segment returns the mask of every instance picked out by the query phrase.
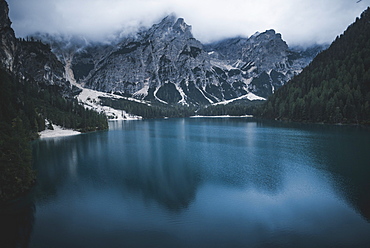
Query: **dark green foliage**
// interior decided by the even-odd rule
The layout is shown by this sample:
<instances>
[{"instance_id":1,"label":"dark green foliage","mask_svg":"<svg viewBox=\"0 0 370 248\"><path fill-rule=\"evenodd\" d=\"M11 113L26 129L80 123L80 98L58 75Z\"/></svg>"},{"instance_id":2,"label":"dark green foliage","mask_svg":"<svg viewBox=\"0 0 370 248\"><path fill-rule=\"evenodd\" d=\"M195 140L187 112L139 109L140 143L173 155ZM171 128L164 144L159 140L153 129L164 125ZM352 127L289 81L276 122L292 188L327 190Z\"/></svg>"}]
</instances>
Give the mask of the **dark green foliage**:
<instances>
[{"instance_id":1,"label":"dark green foliage","mask_svg":"<svg viewBox=\"0 0 370 248\"><path fill-rule=\"evenodd\" d=\"M12 82L10 76L0 69L0 88L2 89L0 92L1 101L0 110L0 203L16 197L20 195L32 186L35 176L31 168L31 150L29 142L30 132L26 128L24 121L30 122L24 110L19 109L19 105L18 100L15 96L15 92L16 86ZM35 113L26 113L30 116L34 116ZM33 124L33 125L37 125L37 120Z\"/></svg>"},{"instance_id":2,"label":"dark green foliage","mask_svg":"<svg viewBox=\"0 0 370 248\"><path fill-rule=\"evenodd\" d=\"M268 118L274 118L298 121L323 122L334 123L353 123L370 124L370 11L369 7L355 23L348 27L344 34L337 38L326 51L319 54L299 75L294 78L270 97L261 110L261 115Z\"/></svg>"},{"instance_id":3,"label":"dark green foliage","mask_svg":"<svg viewBox=\"0 0 370 248\"><path fill-rule=\"evenodd\" d=\"M90 110L86 110L83 106L79 105L76 100L67 100L61 97L59 86L47 86L41 83L37 83L32 80L23 80L13 77L3 70L0 70L0 147L0 202L15 198L23 193L31 187L35 179L35 175L31 168L31 150L29 141L37 137L37 132L45 129L45 119L51 120L54 124L58 124L68 128L76 129L82 131L90 131L108 128L106 116Z\"/></svg>"},{"instance_id":4,"label":"dark green foliage","mask_svg":"<svg viewBox=\"0 0 370 248\"><path fill-rule=\"evenodd\" d=\"M227 104L222 104L205 106L196 111L197 116L198 115L207 116L220 116L225 115L236 116L253 115L257 112L256 111L263 101L256 101L240 100Z\"/></svg>"},{"instance_id":5,"label":"dark green foliage","mask_svg":"<svg viewBox=\"0 0 370 248\"><path fill-rule=\"evenodd\" d=\"M106 116L104 114L100 114L92 110L86 109L78 103L76 99L67 99L62 97L60 93L61 88L57 86L49 86L42 84L38 84L31 80L19 82L19 80L14 79L13 83L17 86L14 95L14 99L18 99L17 108L20 109L20 113L24 112L25 118L22 119L27 130L34 134L45 129L45 119L52 121L55 124L68 128L84 132L107 129L108 128Z\"/></svg>"},{"instance_id":6,"label":"dark green foliage","mask_svg":"<svg viewBox=\"0 0 370 248\"><path fill-rule=\"evenodd\" d=\"M137 102L123 99L115 99L100 97L102 104L116 109L120 109L125 111L131 114L137 115L147 119L150 118L178 117L188 117L194 115L195 108L191 107L178 105L154 104L149 105L142 103Z\"/></svg>"},{"instance_id":7,"label":"dark green foliage","mask_svg":"<svg viewBox=\"0 0 370 248\"><path fill-rule=\"evenodd\" d=\"M94 131L99 130L103 130L108 128L107 120L105 114L100 114L92 110L86 109L78 103L76 99L66 99L60 96L57 88L52 88L48 87L40 90L37 95L37 99L34 99L37 107L38 114L44 118L50 120L55 124L68 128L84 132Z\"/></svg>"},{"instance_id":8,"label":"dark green foliage","mask_svg":"<svg viewBox=\"0 0 370 248\"><path fill-rule=\"evenodd\" d=\"M30 189L35 180L35 174L31 166L31 148L29 142L28 132L24 127L23 123L20 117L16 117L11 124L1 121L0 126L0 203L13 199Z\"/></svg>"},{"instance_id":9,"label":"dark green foliage","mask_svg":"<svg viewBox=\"0 0 370 248\"><path fill-rule=\"evenodd\" d=\"M235 101L231 103L227 104L214 105L192 106L171 105L161 104L151 104L150 106L146 104L128 100L122 99L115 99L100 97L102 104L104 105L123 110L131 114L137 115L147 119L149 118L180 117L187 117L196 115L213 116L227 115L234 116L252 115L255 114L257 108L261 105L263 101L255 101L243 100Z\"/></svg>"}]
</instances>

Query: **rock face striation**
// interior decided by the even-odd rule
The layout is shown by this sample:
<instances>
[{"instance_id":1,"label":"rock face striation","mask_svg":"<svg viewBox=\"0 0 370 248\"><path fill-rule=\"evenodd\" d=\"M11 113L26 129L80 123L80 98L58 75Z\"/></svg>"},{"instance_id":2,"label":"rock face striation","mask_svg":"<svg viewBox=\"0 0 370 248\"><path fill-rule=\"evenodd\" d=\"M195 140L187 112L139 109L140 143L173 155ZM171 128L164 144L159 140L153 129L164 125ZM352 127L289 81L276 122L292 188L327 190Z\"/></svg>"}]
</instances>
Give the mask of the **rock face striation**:
<instances>
[{"instance_id":1,"label":"rock face striation","mask_svg":"<svg viewBox=\"0 0 370 248\"><path fill-rule=\"evenodd\" d=\"M148 29L109 45L105 44L76 45L74 49L63 49L68 41L54 42L51 46L66 67L66 72L73 71L73 80L87 88L105 92L115 93L134 98L171 104L197 105L210 104L243 97L253 99L260 97L266 98L304 68L323 48L319 46L308 50L292 49L282 40L281 35L272 30L246 38L241 37L224 40L216 43L204 45L192 36L191 26L185 23L184 19L170 15Z\"/></svg>"},{"instance_id":2,"label":"rock face striation","mask_svg":"<svg viewBox=\"0 0 370 248\"><path fill-rule=\"evenodd\" d=\"M307 49L290 49L284 40L282 40L281 34L277 33L272 29L262 33L257 33L249 38L240 37L228 39L212 44L207 45L206 49L211 54L211 64L222 64L232 66L236 73L237 69L249 83L247 87L248 91L265 98L272 94L275 90L283 85L294 76L301 72L323 48L323 46L314 46Z\"/></svg>"},{"instance_id":3,"label":"rock face striation","mask_svg":"<svg viewBox=\"0 0 370 248\"><path fill-rule=\"evenodd\" d=\"M73 68L74 72L79 68L89 66L93 68L85 78L77 73L77 77L86 87L101 91L114 92L141 99L166 103L199 104L207 104L240 96L247 91L234 89L228 81L224 71L215 67L211 63L210 57L199 41L194 38L191 32L191 26L187 25L182 18L177 19L173 16L168 16L159 23L155 25L148 30L140 32L136 37L126 38L99 61L94 58L89 50L85 53L76 54L73 61ZM94 46L91 50L98 50Z\"/></svg>"},{"instance_id":4,"label":"rock face striation","mask_svg":"<svg viewBox=\"0 0 370 248\"><path fill-rule=\"evenodd\" d=\"M51 50L49 45L46 45L34 39L27 40L23 39L17 39L11 26L11 22L8 15L9 11L8 5L5 0L0 0L0 67L15 76L21 79L32 79L39 83L42 83L48 85L56 85L61 87L64 94L67 95L73 95L73 90L75 90L65 78L64 67L63 63L60 62Z\"/></svg>"},{"instance_id":5,"label":"rock face striation","mask_svg":"<svg viewBox=\"0 0 370 248\"><path fill-rule=\"evenodd\" d=\"M13 30L11 27L11 22L8 15L9 13L9 9L7 4L4 0L0 0L0 62L0 66L5 69L9 71L13 70L14 61L14 57L16 52L17 46L17 41Z\"/></svg>"}]
</instances>

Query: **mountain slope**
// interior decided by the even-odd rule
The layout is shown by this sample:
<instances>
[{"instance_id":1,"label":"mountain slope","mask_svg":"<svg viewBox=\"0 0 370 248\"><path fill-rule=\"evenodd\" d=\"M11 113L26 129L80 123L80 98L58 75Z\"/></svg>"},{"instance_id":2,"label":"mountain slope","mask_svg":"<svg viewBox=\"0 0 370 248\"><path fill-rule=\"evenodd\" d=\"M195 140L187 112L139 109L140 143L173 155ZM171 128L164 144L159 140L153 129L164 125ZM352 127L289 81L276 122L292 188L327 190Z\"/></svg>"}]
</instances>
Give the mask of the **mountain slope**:
<instances>
[{"instance_id":1,"label":"mountain slope","mask_svg":"<svg viewBox=\"0 0 370 248\"><path fill-rule=\"evenodd\" d=\"M333 42L329 48L318 55L309 66L304 69L301 74L295 77L267 100L262 111L262 116L270 118L287 119L297 121L304 121L338 123L359 123L370 124L370 9L368 8L344 33Z\"/></svg>"},{"instance_id":2,"label":"mountain slope","mask_svg":"<svg viewBox=\"0 0 370 248\"><path fill-rule=\"evenodd\" d=\"M37 137L39 131L46 129L45 120L65 127L87 131L107 128L107 121L106 116L84 108L72 97L78 92L77 88L72 86L64 77L64 66L51 51L49 46L35 40L16 39L8 15L8 5L4 0L0 0L0 36L1 40L0 47L0 139L0 203L17 197L31 187L35 178L31 166L31 150L29 141Z\"/></svg>"},{"instance_id":3,"label":"mountain slope","mask_svg":"<svg viewBox=\"0 0 370 248\"><path fill-rule=\"evenodd\" d=\"M9 10L6 1L2 0L0 2L0 68L2 68L8 72L20 78L26 79L27 78L32 78L38 82L48 85L55 85L60 87L65 95L73 96L75 88L71 87L70 83L64 78L64 66L55 56L51 51L49 46L33 39L27 40L21 39L17 39L11 26L11 22L8 16Z\"/></svg>"},{"instance_id":4,"label":"mountain slope","mask_svg":"<svg viewBox=\"0 0 370 248\"><path fill-rule=\"evenodd\" d=\"M85 87L95 90L113 93L142 100L150 101L154 103L192 105L206 105L239 98L250 99L261 99L253 95L266 98L309 63L318 52L313 49L309 50L303 49L294 50L289 48L280 35L271 30L253 36L249 38L233 38L205 46L193 37L190 26L185 23L184 19L173 16L168 16L159 23L130 37L123 38L118 42L110 44L92 44L74 37L70 39L62 39L48 35L38 35L41 39L51 44L53 50L72 74L76 82ZM317 46L318 51L324 47Z\"/></svg>"},{"instance_id":5,"label":"mountain slope","mask_svg":"<svg viewBox=\"0 0 370 248\"><path fill-rule=\"evenodd\" d=\"M210 53L212 59L211 64L221 63L228 64L242 71L244 77L251 82L248 85L248 91L262 97L266 98L283 85L294 76L300 73L304 67L306 67L318 53L326 47L323 45L318 45L307 48L299 48L291 49L282 38L281 34L277 33L273 30L268 30L262 33L257 33L248 38L239 37L235 38L227 39L206 46L206 50Z\"/></svg>"}]
</instances>

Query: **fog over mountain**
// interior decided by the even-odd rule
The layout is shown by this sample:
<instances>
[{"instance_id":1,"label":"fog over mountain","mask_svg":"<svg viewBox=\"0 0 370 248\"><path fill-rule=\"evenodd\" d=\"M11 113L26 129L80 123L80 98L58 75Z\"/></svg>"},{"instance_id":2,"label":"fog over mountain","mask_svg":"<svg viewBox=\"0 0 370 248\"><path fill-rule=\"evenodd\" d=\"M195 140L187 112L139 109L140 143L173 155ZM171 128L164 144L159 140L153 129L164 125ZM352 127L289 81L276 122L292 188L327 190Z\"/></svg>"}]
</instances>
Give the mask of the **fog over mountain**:
<instances>
[{"instance_id":1,"label":"fog over mountain","mask_svg":"<svg viewBox=\"0 0 370 248\"><path fill-rule=\"evenodd\" d=\"M150 27L153 23L157 23L165 16L172 13L179 17L185 18L189 24L193 26L193 35L203 43L207 43L229 37L240 36L250 36L257 31L262 32L266 30L273 29L282 34L289 45L301 45L305 46L315 44L330 43L363 11L370 2L369 0L358 1L354 0L328 0L324 1L316 0L278 0L274 1L268 0L232 0L228 1L216 0L195 1L163 0L91 0L87 1L81 0L9 0L10 15L17 37L23 37L37 32L50 33L57 33L67 35L80 35L95 41L106 41L118 35L124 36L128 34L135 33L142 27Z\"/></svg>"}]
</instances>

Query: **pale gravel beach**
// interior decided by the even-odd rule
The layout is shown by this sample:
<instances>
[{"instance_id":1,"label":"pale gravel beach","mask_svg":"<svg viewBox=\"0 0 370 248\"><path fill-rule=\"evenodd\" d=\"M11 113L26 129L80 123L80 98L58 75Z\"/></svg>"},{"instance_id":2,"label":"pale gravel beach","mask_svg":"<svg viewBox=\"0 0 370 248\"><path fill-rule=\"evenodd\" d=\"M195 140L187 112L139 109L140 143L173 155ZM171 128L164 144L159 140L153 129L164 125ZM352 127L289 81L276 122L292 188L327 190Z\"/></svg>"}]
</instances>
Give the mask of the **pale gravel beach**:
<instances>
[{"instance_id":1,"label":"pale gravel beach","mask_svg":"<svg viewBox=\"0 0 370 248\"><path fill-rule=\"evenodd\" d=\"M62 137L67 136L71 136L81 134L81 132L69 129L65 129L60 126L56 125L53 125L54 130L47 129L39 133L40 135L40 139L49 138Z\"/></svg>"}]
</instances>

